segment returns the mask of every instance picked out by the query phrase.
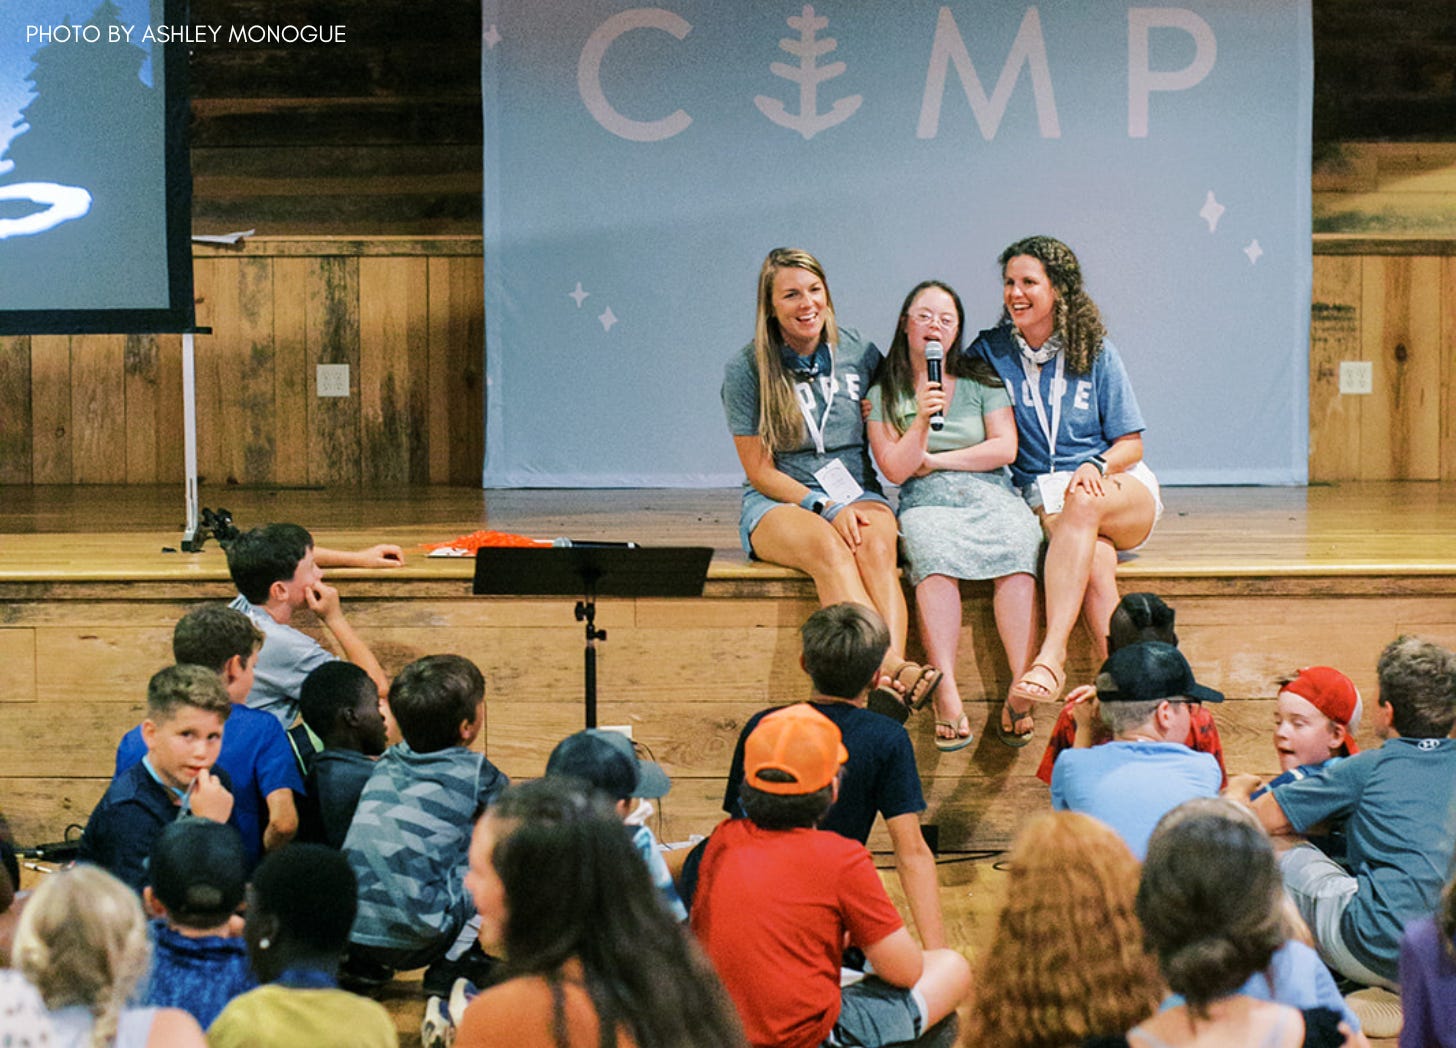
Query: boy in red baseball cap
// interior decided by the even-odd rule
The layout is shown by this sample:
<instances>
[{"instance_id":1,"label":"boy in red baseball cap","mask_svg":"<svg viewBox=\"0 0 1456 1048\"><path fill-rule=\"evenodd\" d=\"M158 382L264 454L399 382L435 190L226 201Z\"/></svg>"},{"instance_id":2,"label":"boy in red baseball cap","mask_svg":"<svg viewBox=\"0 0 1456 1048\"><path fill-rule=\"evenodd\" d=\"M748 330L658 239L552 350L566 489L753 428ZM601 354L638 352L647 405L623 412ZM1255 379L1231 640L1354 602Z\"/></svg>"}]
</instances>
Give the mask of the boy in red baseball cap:
<instances>
[{"instance_id":1,"label":"boy in red baseball cap","mask_svg":"<svg viewBox=\"0 0 1456 1048\"><path fill-rule=\"evenodd\" d=\"M1303 779L1319 771L1330 761L1359 753L1355 736L1363 709L1359 690L1346 675L1328 666L1313 666L1300 669L1295 677L1280 680L1273 740L1281 773L1267 784L1261 783L1257 776L1248 774L1236 775L1230 782L1228 795L1247 802L1256 799L1269 789Z\"/></svg>"},{"instance_id":2,"label":"boy in red baseball cap","mask_svg":"<svg viewBox=\"0 0 1456 1048\"><path fill-rule=\"evenodd\" d=\"M1228 796L1251 803L1272 789L1305 779L1339 759L1360 752L1355 737L1363 708L1359 691L1348 676L1326 665L1301 668L1294 677L1280 680L1273 742L1282 772L1265 785L1255 775L1238 775L1230 783ZM1342 819L1328 822L1323 833L1309 835L1309 840L1327 854L1342 860L1346 852Z\"/></svg>"},{"instance_id":3,"label":"boy in red baseball cap","mask_svg":"<svg viewBox=\"0 0 1456 1048\"><path fill-rule=\"evenodd\" d=\"M1354 684L1346 675L1328 666L1314 666L1301 669L1295 677L1281 682L1274 742L1282 771L1286 773L1302 771L1293 778L1301 778L1310 770L1308 766L1319 766L1332 757L1345 757L1360 751L1354 737L1359 724L1362 708L1361 696Z\"/></svg>"}]
</instances>

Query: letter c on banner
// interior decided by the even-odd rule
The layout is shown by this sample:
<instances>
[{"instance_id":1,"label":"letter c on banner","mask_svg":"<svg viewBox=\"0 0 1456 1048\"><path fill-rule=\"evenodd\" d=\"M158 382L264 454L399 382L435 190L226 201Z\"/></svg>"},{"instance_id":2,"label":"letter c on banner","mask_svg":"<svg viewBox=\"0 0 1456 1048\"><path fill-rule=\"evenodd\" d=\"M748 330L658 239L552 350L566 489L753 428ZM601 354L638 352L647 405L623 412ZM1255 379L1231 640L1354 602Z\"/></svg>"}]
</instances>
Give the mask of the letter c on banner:
<instances>
[{"instance_id":1,"label":"letter c on banner","mask_svg":"<svg viewBox=\"0 0 1456 1048\"><path fill-rule=\"evenodd\" d=\"M609 132L630 141L647 142L664 140L680 133L691 124L692 118L681 109L655 121L640 121L629 118L617 111L604 96L601 83L601 67L606 51L619 36L634 29L653 28L666 32L681 40L691 31L691 25L676 13L658 8L640 8L623 11L610 17L592 33L581 52L578 68L578 87L580 96L592 116Z\"/></svg>"},{"instance_id":2,"label":"letter c on banner","mask_svg":"<svg viewBox=\"0 0 1456 1048\"><path fill-rule=\"evenodd\" d=\"M1217 50L1215 34L1206 21L1195 12L1182 8L1148 8L1128 9L1128 135L1131 139L1148 137L1149 113L1149 97L1152 91L1177 91L1189 89L1202 81L1214 67ZM1193 38L1195 49L1193 60L1181 70L1152 72L1149 67L1149 31L1153 28L1182 29Z\"/></svg>"}]
</instances>

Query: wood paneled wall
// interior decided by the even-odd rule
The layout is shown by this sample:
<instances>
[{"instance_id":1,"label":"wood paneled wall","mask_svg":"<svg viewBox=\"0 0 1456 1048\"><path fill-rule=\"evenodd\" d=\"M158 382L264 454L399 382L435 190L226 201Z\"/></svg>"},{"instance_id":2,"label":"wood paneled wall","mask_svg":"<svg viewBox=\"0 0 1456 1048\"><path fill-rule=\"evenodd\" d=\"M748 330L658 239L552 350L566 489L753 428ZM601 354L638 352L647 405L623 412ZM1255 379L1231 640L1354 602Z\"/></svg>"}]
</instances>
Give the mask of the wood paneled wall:
<instances>
[{"instance_id":1,"label":"wood paneled wall","mask_svg":"<svg viewBox=\"0 0 1456 1048\"><path fill-rule=\"evenodd\" d=\"M83 822L108 782L116 739L143 715L145 680L167 660L172 626L192 603L230 598L233 588L220 581L0 583L0 804L23 844L58 839L69 823ZM809 686L798 665L800 625L816 606L807 579L711 581L702 599L603 600L596 622L611 635L598 653L600 724L628 724L673 778L673 790L660 804L664 840L707 832L717 821L733 745L746 718L766 705L804 698ZM1456 588L1449 578L1328 576L1315 579L1166 578L1138 579L1177 607L1181 645L1197 655L1198 679L1228 694L1216 713L1230 771L1276 772L1269 734L1277 679L1314 651L1345 652L1348 671L1366 696L1375 693L1374 667L1379 650L1392 636L1412 631L1443 644L1456 643ZM555 741L582 725L581 633L568 601L534 598L474 599L460 582L338 578L351 621L391 675L424 653L453 650L477 662L487 679L487 727L477 744L512 777L537 777ZM1048 790L1034 777L1053 718L1052 709L1038 709L1035 744L1015 751L996 742L992 723L1000 704L978 697L1003 695L1010 678L994 632L989 585L968 586L957 674L978 742L952 755L934 750L932 718L921 713L909 725L933 820L947 849L1005 847L1026 817L1049 806ZM1087 681L1094 672L1089 648L1078 633L1068 668L1071 681ZM1367 714L1360 741L1373 745L1372 718ZM881 827L870 843L883 851L889 843Z\"/></svg>"},{"instance_id":2,"label":"wood paneled wall","mask_svg":"<svg viewBox=\"0 0 1456 1048\"><path fill-rule=\"evenodd\" d=\"M1315 164L1312 179L1312 227L1315 234L1333 233L1403 235L1411 237L1456 235L1456 142L1373 142L1353 141L1327 144L1322 158Z\"/></svg>"},{"instance_id":3,"label":"wood paneled wall","mask_svg":"<svg viewBox=\"0 0 1456 1048\"><path fill-rule=\"evenodd\" d=\"M1315 243L1310 352L1310 481L1380 480L1456 480L1456 236L1413 241L1403 238L1319 236ZM1373 392L1367 395L1339 394L1339 362L1364 360L1372 364Z\"/></svg>"},{"instance_id":4,"label":"wood paneled wall","mask_svg":"<svg viewBox=\"0 0 1456 1048\"><path fill-rule=\"evenodd\" d=\"M210 484L331 485L419 483L478 484L483 456L483 255L477 237L336 239L300 237L251 240L236 248L197 246L194 267L198 323L214 330L195 339L199 476ZM0 339L0 484L144 484L183 479L181 336L31 336ZM350 396L320 399L316 387L317 364L349 364Z\"/></svg>"},{"instance_id":5,"label":"wood paneled wall","mask_svg":"<svg viewBox=\"0 0 1456 1048\"><path fill-rule=\"evenodd\" d=\"M1314 63L1313 134L1317 156L1325 144L1353 139L1430 140L1456 138L1456 83L1451 76L1456 38L1456 6L1427 0L1312 0Z\"/></svg>"},{"instance_id":6,"label":"wood paneled wall","mask_svg":"<svg viewBox=\"0 0 1456 1048\"><path fill-rule=\"evenodd\" d=\"M342 24L347 31L344 45L198 45L190 60L195 223L201 233L254 227L266 234L475 234L481 230L481 9L478 0L332 0L326 5L281 5L274 0L190 0L194 25L276 24L285 8L290 21ZM1314 65L1313 139L1316 158L1340 162L1345 143L1356 140L1451 141L1456 138L1456 85L1451 76L1456 8L1427 0L1313 0Z\"/></svg>"},{"instance_id":7,"label":"wood paneled wall","mask_svg":"<svg viewBox=\"0 0 1456 1048\"><path fill-rule=\"evenodd\" d=\"M254 238L239 248L198 247L195 267L198 319L214 333L196 337L199 473L210 484L335 485L417 483L478 484L483 456L483 257L479 238L295 238ZM1315 238L1310 363L1310 480L1456 479L1456 237L1319 236ZM178 336L33 336L0 338L0 484L146 484L181 480L182 473L181 350ZM340 400L316 397L315 364L349 363L352 396ZM1375 392L1363 396L1339 395L1338 374L1342 359L1372 362Z\"/></svg>"},{"instance_id":8,"label":"wood paneled wall","mask_svg":"<svg viewBox=\"0 0 1456 1048\"><path fill-rule=\"evenodd\" d=\"M480 235L482 210L481 11L479 0L331 0L326 4L280 4L273 0L190 0L191 21L196 25L323 24L347 27L343 45L230 44L194 47L190 63L195 232L215 233L254 228L263 234Z\"/></svg>"}]
</instances>

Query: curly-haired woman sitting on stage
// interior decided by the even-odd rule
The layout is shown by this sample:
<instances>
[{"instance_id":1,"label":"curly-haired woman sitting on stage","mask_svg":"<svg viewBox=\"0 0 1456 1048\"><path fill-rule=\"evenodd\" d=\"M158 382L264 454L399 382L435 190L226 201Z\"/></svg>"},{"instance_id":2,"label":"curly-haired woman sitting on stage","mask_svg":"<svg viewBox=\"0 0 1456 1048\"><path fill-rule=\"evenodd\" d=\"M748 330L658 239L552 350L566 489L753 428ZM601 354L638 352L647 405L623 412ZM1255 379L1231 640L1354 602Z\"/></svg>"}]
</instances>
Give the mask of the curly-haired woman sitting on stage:
<instances>
[{"instance_id":1,"label":"curly-haired woman sitting on stage","mask_svg":"<svg viewBox=\"0 0 1456 1048\"><path fill-rule=\"evenodd\" d=\"M1018 455L1010 470L1027 503L1041 518L1050 537L1043 569L1047 628L1038 654L1012 689L1002 715L1005 734L1030 736L1032 703L1056 701L1064 687L1068 639L1080 613L1088 628L1098 660L1104 659L1108 622L1118 600L1115 573L1118 552L1134 549L1147 539L1161 510L1157 480L1143 461L1143 420L1119 356L1106 334L1098 309L1084 288L1080 264L1070 247L1050 237L1033 236L1009 245L1001 254L1004 310L1000 325L980 334L967 352L990 362L1011 390L1019 438Z\"/></svg>"}]
</instances>

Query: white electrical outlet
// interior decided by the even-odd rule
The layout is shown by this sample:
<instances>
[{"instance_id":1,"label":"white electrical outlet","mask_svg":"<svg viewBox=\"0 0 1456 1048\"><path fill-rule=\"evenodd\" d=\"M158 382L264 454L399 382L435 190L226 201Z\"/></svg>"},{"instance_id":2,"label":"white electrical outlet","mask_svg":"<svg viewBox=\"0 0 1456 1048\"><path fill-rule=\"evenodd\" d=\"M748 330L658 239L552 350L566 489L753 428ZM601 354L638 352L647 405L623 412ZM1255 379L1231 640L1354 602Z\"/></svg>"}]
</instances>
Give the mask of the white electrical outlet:
<instances>
[{"instance_id":1,"label":"white electrical outlet","mask_svg":"<svg viewBox=\"0 0 1456 1048\"><path fill-rule=\"evenodd\" d=\"M348 397L350 393L349 364L318 364L316 370L316 387L318 397Z\"/></svg>"},{"instance_id":2,"label":"white electrical outlet","mask_svg":"<svg viewBox=\"0 0 1456 1048\"><path fill-rule=\"evenodd\" d=\"M630 740L633 738L633 728L629 723L624 725L600 725L598 730L618 733Z\"/></svg>"},{"instance_id":3,"label":"white electrical outlet","mask_svg":"<svg viewBox=\"0 0 1456 1048\"><path fill-rule=\"evenodd\" d=\"M1341 361L1339 367L1339 392L1343 395L1366 395L1373 393L1373 366L1371 362L1363 361Z\"/></svg>"}]
</instances>

